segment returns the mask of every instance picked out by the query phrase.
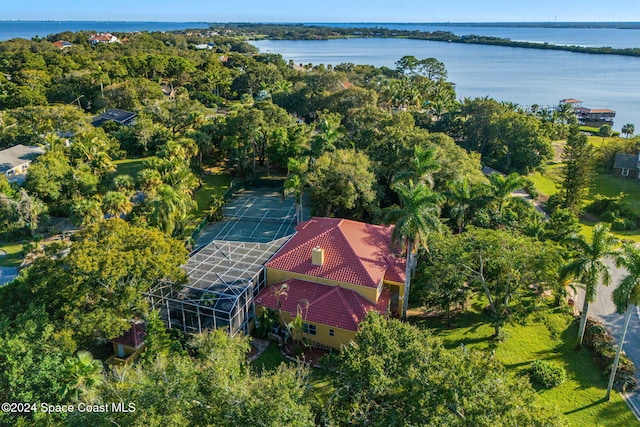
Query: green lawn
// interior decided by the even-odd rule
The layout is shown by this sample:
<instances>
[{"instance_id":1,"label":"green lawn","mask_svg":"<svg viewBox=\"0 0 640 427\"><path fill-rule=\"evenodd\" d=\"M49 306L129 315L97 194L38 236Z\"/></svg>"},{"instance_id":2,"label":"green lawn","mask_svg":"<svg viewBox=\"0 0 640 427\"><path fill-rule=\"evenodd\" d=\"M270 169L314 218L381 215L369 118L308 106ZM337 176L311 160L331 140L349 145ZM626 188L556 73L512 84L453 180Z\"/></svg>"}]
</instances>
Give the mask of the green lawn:
<instances>
[{"instance_id":1,"label":"green lawn","mask_svg":"<svg viewBox=\"0 0 640 427\"><path fill-rule=\"evenodd\" d=\"M453 318L453 328L449 328L438 318L410 318L410 322L429 329L442 340L446 348L453 349L464 343L467 348L487 352L495 351L495 357L503 363L512 374L516 374L538 358L550 361L566 368L568 379L561 386L548 390L539 390L538 394L547 407L556 409L570 426L629 426L640 425L618 393L613 393L610 402L604 402L607 378L600 368L596 366L591 354L588 350L577 351L573 350L578 326L570 323L572 318L562 313L547 313L525 325L508 326L504 329L508 336L505 341L497 344L490 338L494 330L482 313L481 306L477 303L466 312ZM282 363L291 363L280 354L276 345L272 343L250 367L257 372L274 369ZM323 403L332 392L331 374L323 370L311 369L310 380L313 393Z\"/></svg>"},{"instance_id":2,"label":"green lawn","mask_svg":"<svg viewBox=\"0 0 640 427\"><path fill-rule=\"evenodd\" d=\"M610 233L616 237L621 240L629 240L637 243L640 242L640 229L633 229L635 230L619 231L610 231ZM596 223L596 222L581 220L582 228L579 233L586 238L590 240L593 234L593 227Z\"/></svg>"},{"instance_id":3,"label":"green lawn","mask_svg":"<svg viewBox=\"0 0 640 427\"><path fill-rule=\"evenodd\" d=\"M524 326L519 325L504 327L508 338L503 342L496 344L490 338L493 332L486 317L482 314L480 306L476 305L453 319L453 328L447 328L440 319L428 318L417 318L409 319L415 324L432 329L433 333L441 338L447 348L455 348L464 343L467 348L488 352L494 349L496 358L502 362L511 373L515 374L529 365L533 360L540 359L548 360L566 369L568 378L566 382L560 386L547 390L539 390L538 394L547 407L556 408L570 426L627 426L640 425L619 394L613 393L610 403L603 400L606 390L607 378L600 368L596 366L589 350L577 351L573 350L578 328L566 314L549 313Z\"/></svg>"},{"instance_id":4,"label":"green lawn","mask_svg":"<svg viewBox=\"0 0 640 427\"><path fill-rule=\"evenodd\" d=\"M126 159L113 161L116 166L116 175L122 175L126 174L129 175L135 179L138 172L144 168L143 163L146 158L135 158L131 159Z\"/></svg>"},{"instance_id":5,"label":"green lawn","mask_svg":"<svg viewBox=\"0 0 640 427\"><path fill-rule=\"evenodd\" d=\"M550 196L556 194L559 190L559 183L561 182L562 164L555 164L553 165L549 165L543 174L536 172L527 176L533 183L535 187L541 195Z\"/></svg>"},{"instance_id":6,"label":"green lawn","mask_svg":"<svg viewBox=\"0 0 640 427\"><path fill-rule=\"evenodd\" d=\"M20 266L23 260L22 252L24 243L8 243L0 242L0 250L4 251L6 255L0 257L0 267L16 267Z\"/></svg>"},{"instance_id":7,"label":"green lawn","mask_svg":"<svg viewBox=\"0 0 640 427\"><path fill-rule=\"evenodd\" d=\"M217 194L222 196L229 187L230 183L230 178L227 174L219 173L217 174L206 174L201 177L202 185L193 195L193 199L197 202L198 209L196 213L197 216L202 216L208 208L212 195Z\"/></svg>"},{"instance_id":8,"label":"green lawn","mask_svg":"<svg viewBox=\"0 0 640 427\"><path fill-rule=\"evenodd\" d=\"M623 200L633 208L640 216L640 184L632 180L619 178L609 174L597 174L595 178L586 203L590 202L596 194L602 194L608 196L616 196L622 192L624 195ZM547 167L544 174L537 172L527 176L533 183L536 189L542 194L549 196L558 192L561 179L562 164L554 164ZM640 242L640 229L619 232L613 231L611 233L620 239L631 240L635 242ZM592 229L595 222L581 220L583 227L580 233L589 239L592 234ZM601 141L603 138L595 137Z\"/></svg>"},{"instance_id":9,"label":"green lawn","mask_svg":"<svg viewBox=\"0 0 640 427\"><path fill-rule=\"evenodd\" d=\"M621 178L608 174L597 174L594 184L590 192L589 197L591 198L595 196L595 194L602 194L608 196L616 196L620 193L624 193L623 201L633 208L637 212L640 214L640 184L634 180Z\"/></svg>"},{"instance_id":10,"label":"green lawn","mask_svg":"<svg viewBox=\"0 0 640 427\"><path fill-rule=\"evenodd\" d=\"M620 139L619 137L605 137L603 141L603 137L591 135L587 137L588 142L595 147L598 148L604 145L606 145L606 143L614 141Z\"/></svg>"}]
</instances>

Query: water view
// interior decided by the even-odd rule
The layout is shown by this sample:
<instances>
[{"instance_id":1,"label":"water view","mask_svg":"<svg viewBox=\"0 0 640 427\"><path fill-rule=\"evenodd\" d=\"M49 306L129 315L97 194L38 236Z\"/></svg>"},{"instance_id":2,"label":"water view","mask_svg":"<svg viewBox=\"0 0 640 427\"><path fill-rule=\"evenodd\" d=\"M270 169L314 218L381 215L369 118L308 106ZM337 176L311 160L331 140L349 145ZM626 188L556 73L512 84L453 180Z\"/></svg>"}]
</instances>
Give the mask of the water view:
<instances>
[{"instance_id":1,"label":"water view","mask_svg":"<svg viewBox=\"0 0 640 427\"><path fill-rule=\"evenodd\" d=\"M328 23L319 25L342 27L353 27L366 28L377 27L410 31L447 31L460 36L473 34L483 36L490 36L510 39L516 41L540 42L561 45L572 45L592 47L598 47L629 48L640 47L640 29L637 23L624 24L620 23L614 25L597 27L579 27L573 26L557 27L552 24L536 26L524 24L479 24L425 23L349 23L341 24Z\"/></svg>"},{"instance_id":2,"label":"water view","mask_svg":"<svg viewBox=\"0 0 640 427\"><path fill-rule=\"evenodd\" d=\"M458 98L488 96L501 101L510 101L526 106L537 104L544 106L556 105L561 98L576 98L582 100L587 108L608 108L617 111L614 127L617 131L626 123L640 124L640 104L637 97L640 92L640 58L609 55L596 55L557 51L465 44L403 39L339 39L323 41L278 41L266 40L251 42L263 52L281 53L285 59L301 64L338 64L348 62L395 68L395 62L404 55L413 55L419 58L434 57L446 64L450 81L455 82Z\"/></svg>"},{"instance_id":3,"label":"water view","mask_svg":"<svg viewBox=\"0 0 640 427\"><path fill-rule=\"evenodd\" d=\"M88 30L92 31L113 32L154 31L163 31L178 30L192 28L207 28L209 24L198 22L164 22L120 21L0 21L0 41L16 38L21 38L30 39L36 36L45 37L50 34L54 34L67 31L71 31L75 32Z\"/></svg>"}]
</instances>

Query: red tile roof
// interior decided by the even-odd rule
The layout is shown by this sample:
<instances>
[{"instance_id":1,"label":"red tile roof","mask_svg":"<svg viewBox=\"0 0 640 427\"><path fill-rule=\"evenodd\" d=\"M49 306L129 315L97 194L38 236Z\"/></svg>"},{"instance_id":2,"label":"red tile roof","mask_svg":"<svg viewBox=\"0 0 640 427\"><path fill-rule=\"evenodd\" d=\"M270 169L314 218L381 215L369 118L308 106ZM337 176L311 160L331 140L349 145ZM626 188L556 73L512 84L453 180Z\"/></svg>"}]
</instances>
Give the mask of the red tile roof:
<instances>
[{"instance_id":1,"label":"red tile roof","mask_svg":"<svg viewBox=\"0 0 640 427\"><path fill-rule=\"evenodd\" d=\"M60 40L55 42L54 41L53 45L61 49L72 46L72 43L66 41Z\"/></svg>"},{"instance_id":2,"label":"red tile roof","mask_svg":"<svg viewBox=\"0 0 640 427\"><path fill-rule=\"evenodd\" d=\"M108 341L115 343L134 348L137 348L144 343L144 339L146 335L141 324L133 324L131 328L127 332L121 336L117 338Z\"/></svg>"},{"instance_id":3,"label":"red tile roof","mask_svg":"<svg viewBox=\"0 0 640 427\"><path fill-rule=\"evenodd\" d=\"M392 255L390 249L390 241L393 228L336 218L313 218L296 226L297 232L275 255L265 266L270 268L338 281L345 283L377 288L384 279L403 283L405 275L405 260ZM316 245L324 250L324 264L320 266L311 264L311 251Z\"/></svg>"},{"instance_id":4,"label":"red tile roof","mask_svg":"<svg viewBox=\"0 0 640 427\"><path fill-rule=\"evenodd\" d=\"M294 317L300 308L303 319L307 321L331 326L347 330L357 331L359 323L363 321L369 311L375 310L383 314L387 314L390 297L390 292L385 289L381 294L376 305L371 303L354 291L336 286L324 285L297 279L292 279L269 286L262 290L255 300L256 305L278 310L278 300L275 295L282 284L286 283L288 287L286 294L280 297L280 309Z\"/></svg>"}]
</instances>

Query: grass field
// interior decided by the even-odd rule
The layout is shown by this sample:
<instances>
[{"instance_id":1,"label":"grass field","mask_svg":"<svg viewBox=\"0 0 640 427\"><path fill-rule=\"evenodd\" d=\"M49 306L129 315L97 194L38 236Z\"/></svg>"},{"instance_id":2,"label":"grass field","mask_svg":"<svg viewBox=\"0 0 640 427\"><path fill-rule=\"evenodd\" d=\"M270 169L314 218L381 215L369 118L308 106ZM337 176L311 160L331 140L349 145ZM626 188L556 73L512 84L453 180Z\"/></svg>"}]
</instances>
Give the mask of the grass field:
<instances>
[{"instance_id":1,"label":"grass field","mask_svg":"<svg viewBox=\"0 0 640 427\"><path fill-rule=\"evenodd\" d=\"M547 360L565 368L567 372L567 381L560 386L547 390L538 390L538 394L547 407L556 408L570 426L629 426L640 425L618 393L613 394L610 403L603 400L606 391L607 377L595 364L589 350L575 351L574 345L577 334L577 325L571 323L571 317L561 313L548 313L524 325L506 326L505 330L507 337L506 341L496 344L491 338L494 329L489 325L488 319L482 314L481 305L477 304L453 319L453 328L447 328L439 318L411 318L412 323L431 329L435 335L441 338L446 348L455 348L463 344L468 348L486 352L495 351L495 357L503 363L512 374L516 374L537 359Z\"/></svg>"},{"instance_id":2,"label":"grass field","mask_svg":"<svg viewBox=\"0 0 640 427\"><path fill-rule=\"evenodd\" d=\"M12 243L0 242L0 250L4 251L6 255L0 256L0 267L18 267L22 263L23 257L22 258L23 243Z\"/></svg>"},{"instance_id":3,"label":"grass field","mask_svg":"<svg viewBox=\"0 0 640 427\"><path fill-rule=\"evenodd\" d=\"M608 196L616 196L621 193L624 193L623 201L633 208L637 212L640 214L640 184L634 180L621 178L606 174L599 174L594 181L594 184L590 192L589 197L592 198L597 194L602 194Z\"/></svg>"},{"instance_id":4,"label":"grass field","mask_svg":"<svg viewBox=\"0 0 640 427\"><path fill-rule=\"evenodd\" d=\"M126 159L113 161L116 166L116 175L122 175L127 174L135 179L138 172L144 168L143 163L146 158L135 158L131 159Z\"/></svg>"},{"instance_id":5,"label":"grass field","mask_svg":"<svg viewBox=\"0 0 640 427\"><path fill-rule=\"evenodd\" d=\"M541 195L548 196L556 194L559 190L559 184L562 179L561 175L562 171L562 164L554 164L547 167L544 173L536 172L527 176L533 183L535 187Z\"/></svg>"},{"instance_id":6,"label":"grass field","mask_svg":"<svg viewBox=\"0 0 640 427\"><path fill-rule=\"evenodd\" d=\"M229 187L230 183L230 179L228 175L221 173L217 174L206 174L201 177L202 185L193 195L193 199L197 202L198 208L196 215L201 217L208 208L211 196L217 194L222 196Z\"/></svg>"}]
</instances>

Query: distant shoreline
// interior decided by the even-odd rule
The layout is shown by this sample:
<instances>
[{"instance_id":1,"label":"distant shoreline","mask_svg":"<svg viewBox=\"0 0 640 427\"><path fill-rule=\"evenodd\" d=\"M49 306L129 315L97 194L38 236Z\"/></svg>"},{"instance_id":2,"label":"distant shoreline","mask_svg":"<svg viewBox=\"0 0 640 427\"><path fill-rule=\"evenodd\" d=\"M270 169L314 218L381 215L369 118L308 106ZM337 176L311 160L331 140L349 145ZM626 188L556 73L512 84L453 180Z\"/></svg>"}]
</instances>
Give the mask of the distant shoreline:
<instances>
[{"instance_id":1,"label":"distant shoreline","mask_svg":"<svg viewBox=\"0 0 640 427\"><path fill-rule=\"evenodd\" d=\"M318 22L316 23L310 22L308 23L298 23L304 25L313 25L330 26L334 24L347 25L391 25L395 24L411 26L412 25L438 25L454 27L492 27L515 28L597 28L620 29L640 29L640 22L354 22L328 23ZM296 25L296 23L286 23L271 23L274 24Z\"/></svg>"},{"instance_id":2,"label":"distant shoreline","mask_svg":"<svg viewBox=\"0 0 640 427\"><path fill-rule=\"evenodd\" d=\"M596 47L592 46L569 45L530 41L518 41L507 38L484 35L459 35L455 34L447 28L441 28L452 24L432 24L443 26L435 31L426 31L422 29L406 29L392 28L393 23L386 27L380 26L376 27L368 26L373 24L352 24L361 26L352 27L348 24L332 24L337 26L329 26L325 24L258 24L211 24L211 28L235 31L236 35L251 36L260 36L274 40L324 40L342 38L399 38L467 44L486 45L532 49L565 51L577 53L627 56L634 57L640 57L640 46L628 48L616 48L605 46ZM496 28L495 24L486 24L483 26ZM632 23L639 29L640 23ZM417 25L433 25L431 24L414 24Z\"/></svg>"}]
</instances>

